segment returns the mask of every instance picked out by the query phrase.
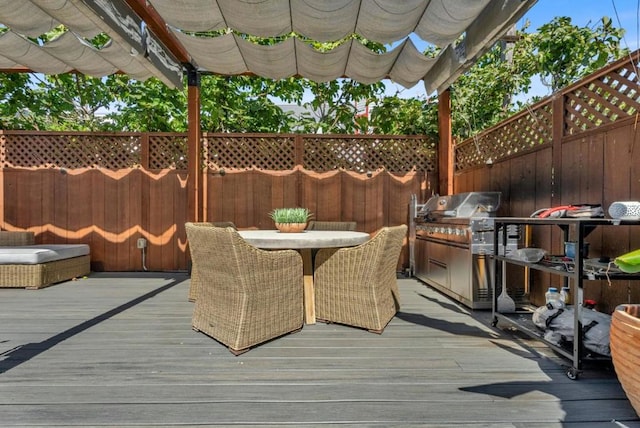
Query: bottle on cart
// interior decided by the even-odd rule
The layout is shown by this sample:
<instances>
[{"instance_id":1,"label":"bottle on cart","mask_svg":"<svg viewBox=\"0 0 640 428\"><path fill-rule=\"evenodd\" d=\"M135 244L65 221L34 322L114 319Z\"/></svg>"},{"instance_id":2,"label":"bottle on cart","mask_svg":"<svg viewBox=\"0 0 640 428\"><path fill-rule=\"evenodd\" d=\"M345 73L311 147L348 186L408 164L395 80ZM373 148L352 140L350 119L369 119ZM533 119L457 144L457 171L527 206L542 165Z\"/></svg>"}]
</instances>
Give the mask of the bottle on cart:
<instances>
[{"instance_id":1,"label":"bottle on cart","mask_svg":"<svg viewBox=\"0 0 640 428\"><path fill-rule=\"evenodd\" d=\"M565 306L571 304L570 288L568 287L562 287L560 293L560 297Z\"/></svg>"},{"instance_id":2,"label":"bottle on cart","mask_svg":"<svg viewBox=\"0 0 640 428\"><path fill-rule=\"evenodd\" d=\"M545 294L546 302L546 306L550 309L559 309L565 307L564 303L561 298L561 296L556 287L549 287L548 291Z\"/></svg>"}]
</instances>

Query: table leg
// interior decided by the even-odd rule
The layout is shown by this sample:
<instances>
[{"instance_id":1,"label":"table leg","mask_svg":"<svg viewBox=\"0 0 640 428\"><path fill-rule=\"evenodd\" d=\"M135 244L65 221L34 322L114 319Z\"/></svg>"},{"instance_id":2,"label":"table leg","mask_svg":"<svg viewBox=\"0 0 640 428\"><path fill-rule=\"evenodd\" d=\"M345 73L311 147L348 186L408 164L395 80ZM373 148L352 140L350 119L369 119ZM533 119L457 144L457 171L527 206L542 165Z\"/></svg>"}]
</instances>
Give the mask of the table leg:
<instances>
[{"instance_id":1,"label":"table leg","mask_svg":"<svg viewBox=\"0 0 640 428\"><path fill-rule=\"evenodd\" d=\"M303 263L304 287L304 300L305 322L307 324L316 324L315 307L315 301L313 279L313 268L312 249L301 249L300 252L302 257Z\"/></svg>"}]
</instances>

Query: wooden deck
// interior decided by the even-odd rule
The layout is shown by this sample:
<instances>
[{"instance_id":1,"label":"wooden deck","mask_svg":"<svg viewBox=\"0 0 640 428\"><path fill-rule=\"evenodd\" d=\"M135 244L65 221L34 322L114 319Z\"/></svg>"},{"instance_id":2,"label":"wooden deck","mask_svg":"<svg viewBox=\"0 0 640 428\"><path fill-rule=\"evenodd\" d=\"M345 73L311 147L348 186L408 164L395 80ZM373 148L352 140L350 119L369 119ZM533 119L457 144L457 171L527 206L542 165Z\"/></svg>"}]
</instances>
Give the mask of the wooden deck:
<instances>
[{"instance_id":1,"label":"wooden deck","mask_svg":"<svg viewBox=\"0 0 640 428\"><path fill-rule=\"evenodd\" d=\"M568 363L537 343L510 331L491 329L487 311L470 312L414 279L401 279L402 310L381 336L345 326L320 324L305 326L301 332L272 341L236 358L220 344L189 327L193 304L187 301L188 279L184 273L96 273L85 279L63 283L41 290L0 289L0 426L12 426L259 426L419 426L548 427L559 426L594 427L640 427L640 421L624 394L612 370L606 366L589 369L576 382L567 379L563 365Z\"/></svg>"}]
</instances>

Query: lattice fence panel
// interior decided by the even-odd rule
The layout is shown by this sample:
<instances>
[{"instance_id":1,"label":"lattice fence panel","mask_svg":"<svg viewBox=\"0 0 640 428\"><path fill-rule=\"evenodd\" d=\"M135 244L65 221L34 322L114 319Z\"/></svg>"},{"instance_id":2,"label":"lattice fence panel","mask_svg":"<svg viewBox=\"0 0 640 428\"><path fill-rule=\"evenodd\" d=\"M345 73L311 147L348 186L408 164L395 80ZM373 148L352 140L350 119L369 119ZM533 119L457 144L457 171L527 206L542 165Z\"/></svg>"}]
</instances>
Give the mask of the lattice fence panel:
<instances>
[{"instance_id":1,"label":"lattice fence panel","mask_svg":"<svg viewBox=\"0 0 640 428\"><path fill-rule=\"evenodd\" d=\"M240 170L258 169L265 170L289 170L295 168L295 149L293 136L271 136L273 137L250 135L252 136L205 136L204 143L204 161L207 168L214 170L222 168Z\"/></svg>"},{"instance_id":2,"label":"lattice fence panel","mask_svg":"<svg viewBox=\"0 0 640 428\"><path fill-rule=\"evenodd\" d=\"M323 137L305 136L304 141L304 169L316 171L326 171L340 169L362 173L382 168L390 172L404 173L417 170L422 171L435 171L437 163L435 146L435 142L424 138L382 137L375 138L357 137Z\"/></svg>"},{"instance_id":3,"label":"lattice fence panel","mask_svg":"<svg viewBox=\"0 0 640 428\"><path fill-rule=\"evenodd\" d=\"M0 140L2 160L2 167L17 168L96 168L117 169L130 168L140 164L140 136L128 135L117 136L113 135L45 134L4 134Z\"/></svg>"},{"instance_id":4,"label":"lattice fence panel","mask_svg":"<svg viewBox=\"0 0 640 428\"><path fill-rule=\"evenodd\" d=\"M485 165L515 154L552 142L552 105L549 101L540 105L536 109L523 112L511 119L485 132L464 141L457 145L455 149L455 165L456 171L462 171L466 169Z\"/></svg>"},{"instance_id":5,"label":"lattice fence panel","mask_svg":"<svg viewBox=\"0 0 640 428\"><path fill-rule=\"evenodd\" d=\"M362 173L383 168L388 171L402 173L416 170L431 172L436 170L436 142L423 137L321 136L300 136L302 144L296 148L296 135L268 135L248 134L244 135L205 135L203 139L203 167L213 170L223 169L234 170L292 170L301 161L304 168L316 171L340 169ZM143 165L142 152L143 137L139 134L106 135L100 134L24 133L0 134L0 148L3 167L26 168L95 168L114 169L136 168ZM188 168L188 145L187 136L183 134L149 134L148 169L175 169L184 170Z\"/></svg>"},{"instance_id":6,"label":"lattice fence panel","mask_svg":"<svg viewBox=\"0 0 640 428\"><path fill-rule=\"evenodd\" d=\"M566 94L565 107L565 135L572 135L598 127L635 114L639 111L640 107L639 77L636 69L629 62L617 69L613 70L599 78L588 82Z\"/></svg>"},{"instance_id":7,"label":"lattice fence panel","mask_svg":"<svg viewBox=\"0 0 640 428\"><path fill-rule=\"evenodd\" d=\"M186 170L188 167L188 140L187 136L181 135L174 135L169 134L165 135L150 135L149 140L149 169L171 169Z\"/></svg>"}]
</instances>

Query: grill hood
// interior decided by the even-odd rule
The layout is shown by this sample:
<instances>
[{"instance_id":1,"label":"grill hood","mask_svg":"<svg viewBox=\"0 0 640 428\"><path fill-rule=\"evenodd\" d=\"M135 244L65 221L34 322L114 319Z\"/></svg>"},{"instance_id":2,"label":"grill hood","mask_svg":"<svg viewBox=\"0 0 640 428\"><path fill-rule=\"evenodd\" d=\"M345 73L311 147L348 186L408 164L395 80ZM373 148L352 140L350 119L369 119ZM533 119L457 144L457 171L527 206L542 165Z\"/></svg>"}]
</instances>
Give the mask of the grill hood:
<instances>
[{"instance_id":1,"label":"grill hood","mask_svg":"<svg viewBox=\"0 0 640 428\"><path fill-rule=\"evenodd\" d=\"M422 217L425 221L436 221L442 218L461 218L484 217L493 217L499 208L501 195L501 192L469 192L443 196L435 195L428 200L422 207L417 214L418 217Z\"/></svg>"}]
</instances>

